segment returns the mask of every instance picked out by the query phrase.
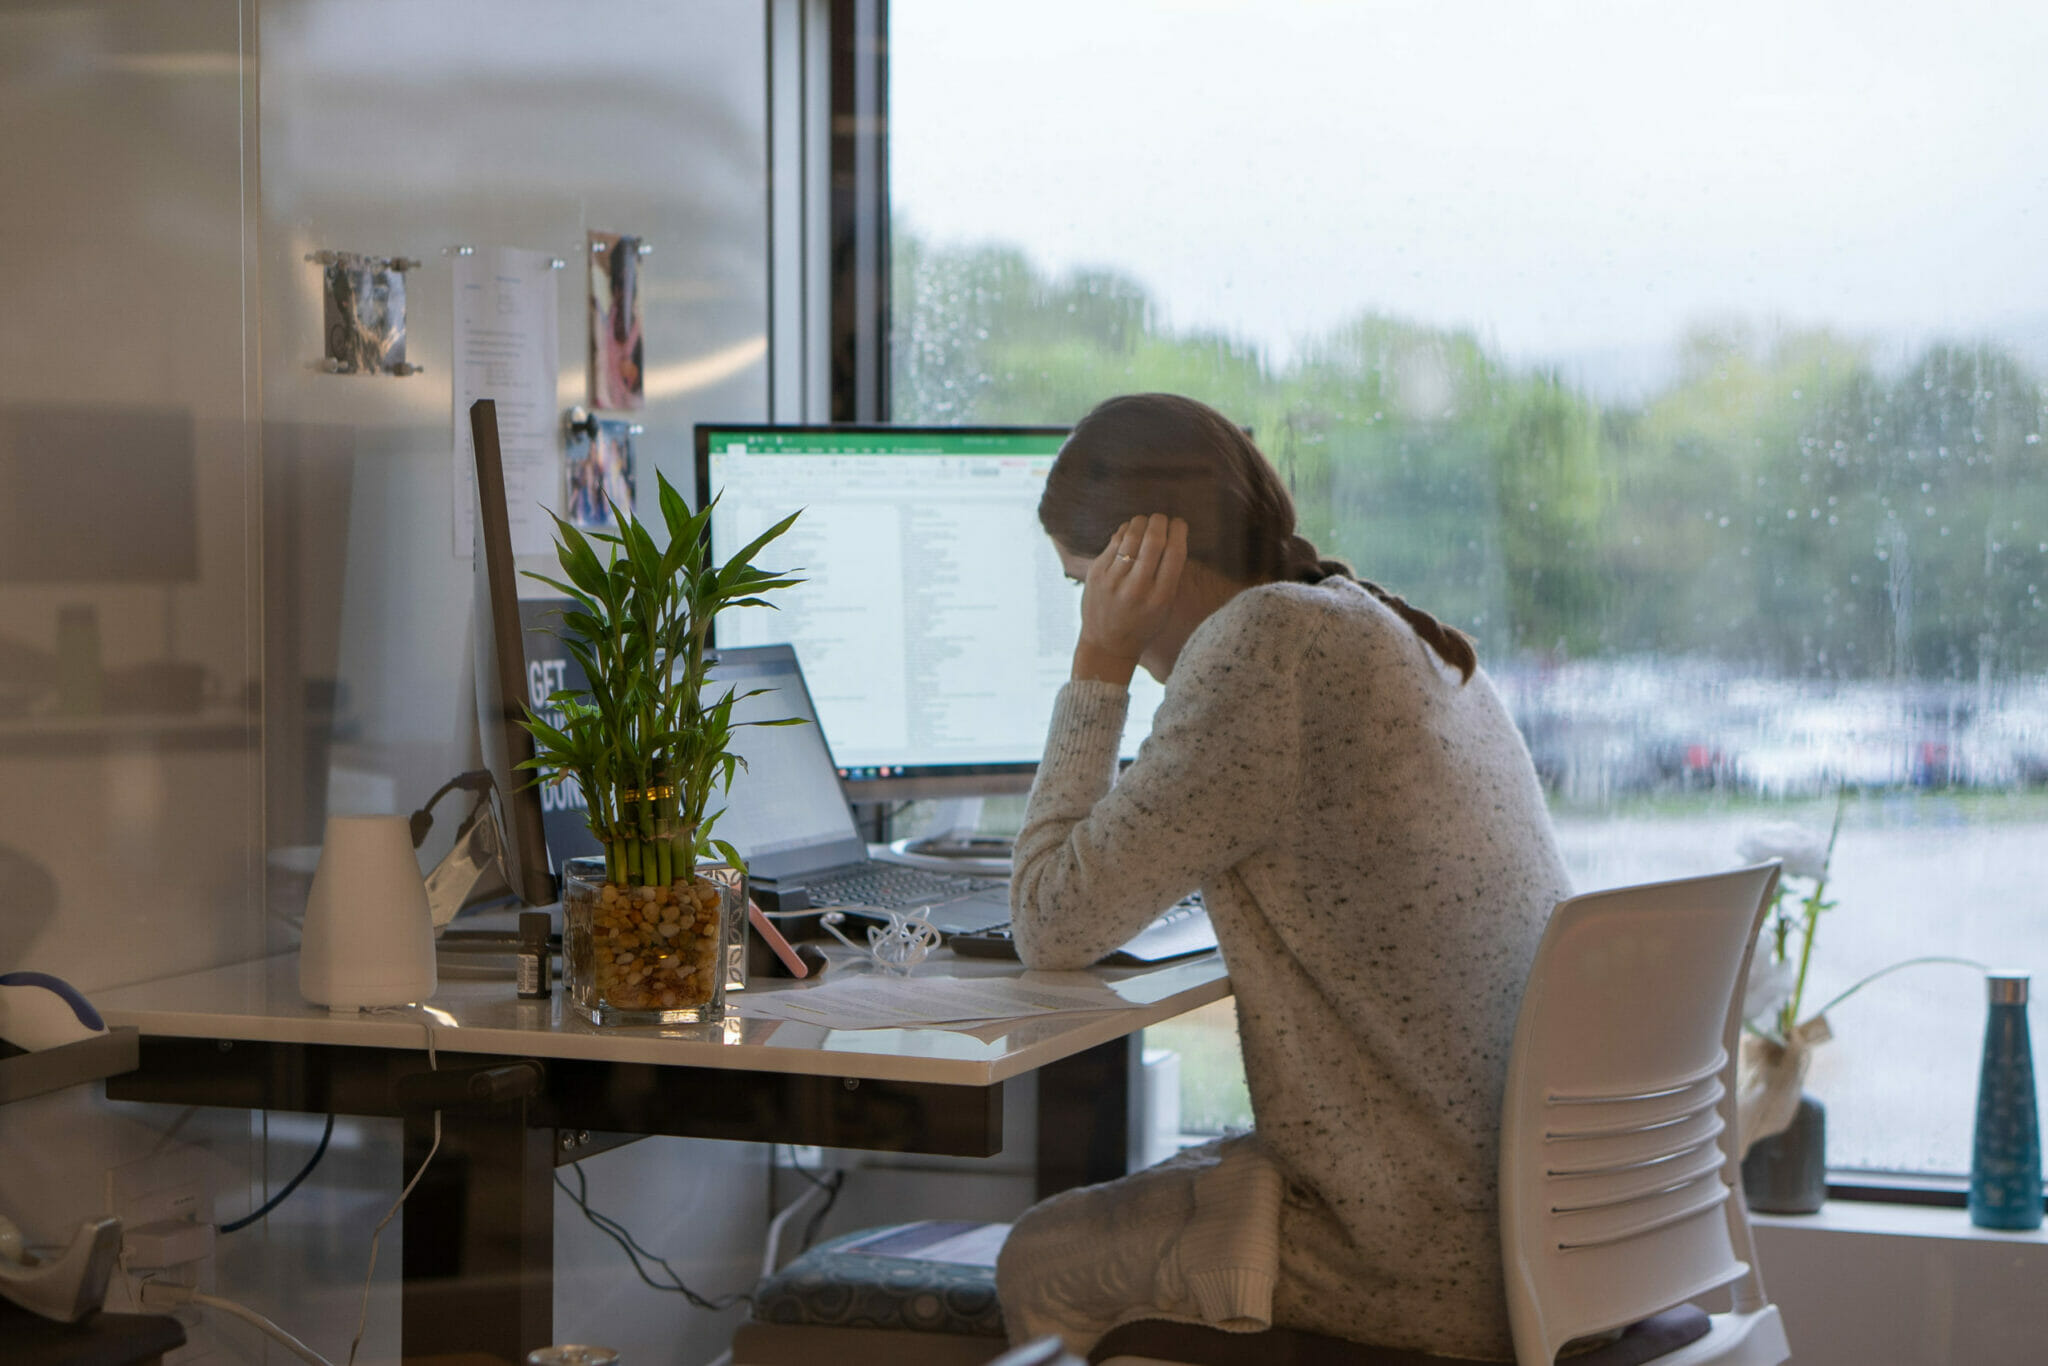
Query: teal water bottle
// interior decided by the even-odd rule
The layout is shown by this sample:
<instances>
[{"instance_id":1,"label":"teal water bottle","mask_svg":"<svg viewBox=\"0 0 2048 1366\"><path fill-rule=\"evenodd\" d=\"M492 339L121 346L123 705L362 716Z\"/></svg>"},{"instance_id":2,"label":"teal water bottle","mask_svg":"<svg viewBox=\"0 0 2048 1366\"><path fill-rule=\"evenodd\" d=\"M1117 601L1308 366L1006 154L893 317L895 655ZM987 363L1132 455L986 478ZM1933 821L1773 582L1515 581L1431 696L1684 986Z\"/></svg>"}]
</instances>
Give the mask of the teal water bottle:
<instances>
[{"instance_id":1,"label":"teal water bottle","mask_svg":"<svg viewBox=\"0 0 2048 1366\"><path fill-rule=\"evenodd\" d=\"M1983 1052L1969 1193L1971 1222L1983 1228L2031 1231L2043 1223L2043 1178L2036 1091L2026 1011L2029 977L2024 973L1997 972L1989 975L1989 1016Z\"/></svg>"}]
</instances>

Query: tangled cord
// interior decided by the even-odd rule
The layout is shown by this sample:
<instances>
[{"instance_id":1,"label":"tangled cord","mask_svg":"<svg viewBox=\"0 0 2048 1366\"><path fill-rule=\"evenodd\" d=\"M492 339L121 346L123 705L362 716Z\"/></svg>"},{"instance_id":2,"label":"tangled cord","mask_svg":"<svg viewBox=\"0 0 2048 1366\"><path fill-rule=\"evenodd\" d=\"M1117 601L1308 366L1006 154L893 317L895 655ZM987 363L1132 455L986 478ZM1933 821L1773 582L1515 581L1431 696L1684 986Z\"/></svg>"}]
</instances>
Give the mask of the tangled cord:
<instances>
[{"instance_id":1,"label":"tangled cord","mask_svg":"<svg viewBox=\"0 0 2048 1366\"><path fill-rule=\"evenodd\" d=\"M590 1223L615 1241L626 1253L640 1279L652 1289L681 1294L690 1305L703 1310L719 1312L753 1300L752 1291L742 1291L715 1298L707 1298L689 1287L667 1260L643 1247L621 1223L593 1209L588 1202L586 1175L580 1162L570 1164L577 1177L577 1186L572 1190L559 1171L555 1173L555 1182L572 1200ZM666 1273L669 1283L665 1284L652 1278L642 1263L643 1256Z\"/></svg>"}]
</instances>

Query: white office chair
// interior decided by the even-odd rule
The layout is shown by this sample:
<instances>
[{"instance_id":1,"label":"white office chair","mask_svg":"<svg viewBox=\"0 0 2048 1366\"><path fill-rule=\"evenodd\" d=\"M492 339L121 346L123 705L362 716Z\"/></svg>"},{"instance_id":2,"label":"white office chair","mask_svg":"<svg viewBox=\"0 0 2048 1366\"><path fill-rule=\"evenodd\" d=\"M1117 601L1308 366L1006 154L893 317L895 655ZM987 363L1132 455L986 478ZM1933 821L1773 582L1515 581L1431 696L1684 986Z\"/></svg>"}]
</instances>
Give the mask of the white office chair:
<instances>
[{"instance_id":1,"label":"white office chair","mask_svg":"<svg viewBox=\"0 0 2048 1366\"><path fill-rule=\"evenodd\" d=\"M1707 1335L1656 1359L1658 1366L1774 1366L1790 1354L1778 1313L1765 1296L1742 1199L1734 1106L1741 997L1757 932L1779 876L1775 862L1714 876L1590 893L1559 905L1539 947L1520 1009L1503 1109L1500 1205L1510 1316L1519 1366L1549 1366L1563 1343L1645 1319L1722 1286L1732 1286L1732 1310L1712 1317Z\"/></svg>"},{"instance_id":2,"label":"white office chair","mask_svg":"<svg viewBox=\"0 0 2048 1366\"><path fill-rule=\"evenodd\" d=\"M1603 891L1568 899L1555 909L1536 954L1518 1018L1503 1109L1500 1180L1502 1248L1517 1366L1550 1366L1566 1342L1627 1328L1621 1339L1569 1359L1572 1366L1775 1366L1790 1354L1777 1310L1765 1299L1740 1191L1740 1155L1735 1146L1735 1055L1750 954L1779 873L1775 862L1719 875ZM1144 1321L1114 1330L1089 1356L1099 1366L1413 1366L1444 1359L1347 1343L1285 1328L1246 1335ZM1732 1283L1733 1310L1710 1317L1688 1307L1688 1300Z\"/></svg>"}]
</instances>

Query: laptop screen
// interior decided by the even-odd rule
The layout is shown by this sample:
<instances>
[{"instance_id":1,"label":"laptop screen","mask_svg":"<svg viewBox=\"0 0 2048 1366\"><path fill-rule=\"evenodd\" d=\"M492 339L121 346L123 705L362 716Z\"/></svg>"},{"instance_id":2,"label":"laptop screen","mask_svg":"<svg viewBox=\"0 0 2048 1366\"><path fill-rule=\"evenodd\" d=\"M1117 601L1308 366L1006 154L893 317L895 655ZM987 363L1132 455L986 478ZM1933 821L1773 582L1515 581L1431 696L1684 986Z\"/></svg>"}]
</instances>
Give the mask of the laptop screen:
<instances>
[{"instance_id":1,"label":"laptop screen","mask_svg":"<svg viewBox=\"0 0 2048 1366\"><path fill-rule=\"evenodd\" d=\"M709 672L707 702L732 687L738 697L732 717L736 723L798 717L808 724L793 726L735 725L729 747L746 762L734 776L713 834L738 848L756 878L775 880L857 862L865 857L865 847L842 793L834 763L792 647L785 645L721 650ZM714 793L712 810L721 804Z\"/></svg>"}]
</instances>

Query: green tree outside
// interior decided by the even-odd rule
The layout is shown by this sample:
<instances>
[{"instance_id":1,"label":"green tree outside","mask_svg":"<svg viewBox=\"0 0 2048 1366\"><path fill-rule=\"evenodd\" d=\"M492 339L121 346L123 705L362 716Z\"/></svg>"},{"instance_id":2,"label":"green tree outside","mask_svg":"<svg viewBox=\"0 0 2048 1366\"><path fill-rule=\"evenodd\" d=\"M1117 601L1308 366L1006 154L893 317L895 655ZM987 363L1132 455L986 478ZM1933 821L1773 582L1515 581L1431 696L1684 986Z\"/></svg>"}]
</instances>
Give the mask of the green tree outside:
<instances>
[{"instance_id":1,"label":"green tree outside","mask_svg":"<svg viewBox=\"0 0 2048 1366\"><path fill-rule=\"evenodd\" d=\"M1788 679L1995 682L2048 670L2048 493L2042 383L2019 359L1984 341L1936 343L1891 373L1863 342L1817 329L1771 334L1738 324L1702 326L1678 341L1672 379L1637 402L1603 404L1550 371L1510 367L1471 334L1369 313L1302 346L1284 366L1270 365L1255 346L1210 332L1170 330L1137 282L1104 270L1047 278L1013 247L938 248L899 228L894 237L893 417L906 422L1066 423L1112 393L1163 389L1197 396L1248 426L1295 490L1305 534L1370 577L1476 634L1491 657L1573 659L1685 654Z\"/></svg>"}]
</instances>

